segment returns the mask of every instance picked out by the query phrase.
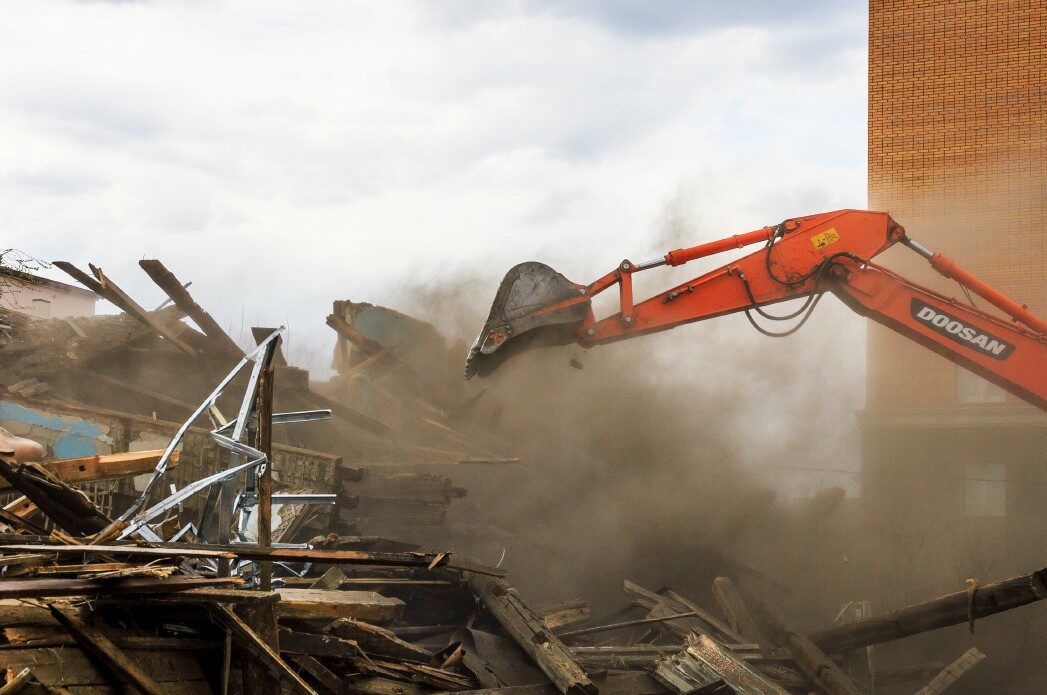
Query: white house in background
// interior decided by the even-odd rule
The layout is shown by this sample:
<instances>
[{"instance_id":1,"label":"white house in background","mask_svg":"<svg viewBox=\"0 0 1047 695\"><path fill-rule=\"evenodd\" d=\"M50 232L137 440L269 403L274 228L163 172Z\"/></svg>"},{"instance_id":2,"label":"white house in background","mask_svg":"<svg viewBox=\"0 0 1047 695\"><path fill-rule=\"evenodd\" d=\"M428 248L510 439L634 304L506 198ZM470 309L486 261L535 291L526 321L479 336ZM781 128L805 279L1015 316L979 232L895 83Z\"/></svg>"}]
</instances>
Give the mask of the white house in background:
<instances>
[{"instance_id":1,"label":"white house in background","mask_svg":"<svg viewBox=\"0 0 1047 695\"><path fill-rule=\"evenodd\" d=\"M65 318L94 315L97 296L93 292L80 287L49 279L22 273L16 274L0 269L0 308L10 309L37 318L45 319L56 318Z\"/></svg>"}]
</instances>

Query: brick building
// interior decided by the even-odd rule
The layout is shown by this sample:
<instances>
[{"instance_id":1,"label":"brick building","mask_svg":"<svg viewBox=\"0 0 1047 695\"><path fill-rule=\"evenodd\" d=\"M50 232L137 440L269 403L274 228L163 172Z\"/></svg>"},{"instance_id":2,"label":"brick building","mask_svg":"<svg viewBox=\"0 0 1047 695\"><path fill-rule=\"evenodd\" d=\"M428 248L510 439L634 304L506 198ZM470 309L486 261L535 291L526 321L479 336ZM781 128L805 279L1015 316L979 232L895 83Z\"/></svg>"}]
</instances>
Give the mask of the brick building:
<instances>
[{"instance_id":1,"label":"brick building","mask_svg":"<svg viewBox=\"0 0 1047 695\"><path fill-rule=\"evenodd\" d=\"M868 186L869 208L888 210L918 242L949 255L972 272L1041 315L1047 315L1047 47L1047 4L1042 0L870 0ZM1047 517L1047 415L882 326L869 325L867 409L862 415L863 497L887 530L921 535L915 542L982 544L1017 565L1043 548L1043 533L1030 534L1031 520L1040 528ZM964 296L959 286L938 276L922 259L900 245L884 255L884 263L923 284L952 296ZM912 522L934 517L936 528Z\"/></svg>"},{"instance_id":2,"label":"brick building","mask_svg":"<svg viewBox=\"0 0 1047 695\"><path fill-rule=\"evenodd\" d=\"M1044 317L1047 313L1047 4L1044 0L870 0L869 25L868 207L890 212L914 240L950 256L973 273ZM863 527L871 550L862 585L906 586L913 594L903 598L886 590L870 597L879 609L898 604L900 599L963 589L960 578L997 579L1042 566L1047 545L1047 415L889 329L870 322L868 329L867 409L861 414ZM980 629L994 664L995 679L1009 671L1016 681L993 692L1026 692L1027 679L1047 678L1047 650L1028 646L1047 636L1046 611L1012 616ZM964 297L961 287L937 275L920 257L898 244L879 259L889 267L948 296ZM910 642L906 649L924 648L929 656L953 658L971 637L959 629L950 634L956 643L939 654L945 643ZM976 674L963 692L988 692Z\"/></svg>"}]
</instances>

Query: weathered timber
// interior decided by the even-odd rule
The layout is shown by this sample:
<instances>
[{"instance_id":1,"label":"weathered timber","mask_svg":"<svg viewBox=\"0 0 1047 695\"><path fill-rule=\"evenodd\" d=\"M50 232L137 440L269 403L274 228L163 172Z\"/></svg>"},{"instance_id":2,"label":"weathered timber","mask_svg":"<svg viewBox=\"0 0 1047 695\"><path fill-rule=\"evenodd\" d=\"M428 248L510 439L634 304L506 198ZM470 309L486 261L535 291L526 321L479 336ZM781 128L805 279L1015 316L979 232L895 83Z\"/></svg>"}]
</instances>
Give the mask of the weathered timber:
<instances>
[{"instance_id":1,"label":"weathered timber","mask_svg":"<svg viewBox=\"0 0 1047 695\"><path fill-rule=\"evenodd\" d=\"M565 695L594 694L598 692L598 688L590 679L569 650L552 631L547 628L542 620L504 580L477 575L470 575L469 582L471 589L506 631Z\"/></svg>"},{"instance_id":2,"label":"weathered timber","mask_svg":"<svg viewBox=\"0 0 1047 695\"><path fill-rule=\"evenodd\" d=\"M155 315L142 307L107 277L101 269L89 263L90 268L100 285L108 292L120 300L122 309L153 329L178 349L187 355L195 358L197 354L196 350L180 339L178 330L171 324L167 324L157 319Z\"/></svg>"},{"instance_id":3,"label":"weathered timber","mask_svg":"<svg viewBox=\"0 0 1047 695\"><path fill-rule=\"evenodd\" d=\"M316 691L282 660L276 651L244 621L225 605L213 604L208 608L212 615L231 632L233 639L243 649L264 666L275 676L298 692L308 695L316 695Z\"/></svg>"},{"instance_id":4,"label":"weathered timber","mask_svg":"<svg viewBox=\"0 0 1047 695\"><path fill-rule=\"evenodd\" d=\"M938 695L946 690L985 658L985 654L976 648L972 647L939 673L923 688L914 695Z\"/></svg>"},{"instance_id":5,"label":"weathered timber","mask_svg":"<svg viewBox=\"0 0 1047 695\"><path fill-rule=\"evenodd\" d=\"M306 619L321 618L335 619L344 618L352 618L373 622L387 622L397 619L402 613L406 604L398 598L389 598L375 592L361 591L332 591L308 589L284 589L277 590L281 600L276 607L280 616Z\"/></svg>"},{"instance_id":6,"label":"weathered timber","mask_svg":"<svg viewBox=\"0 0 1047 695\"><path fill-rule=\"evenodd\" d=\"M765 652L769 652L769 640L767 635L756 621L737 588L729 577L715 577L712 586L712 593L728 620L732 629L747 640L758 643L765 648Z\"/></svg>"},{"instance_id":7,"label":"weathered timber","mask_svg":"<svg viewBox=\"0 0 1047 695\"><path fill-rule=\"evenodd\" d=\"M90 275L71 263L66 261L54 261L52 264L62 270L89 289L105 299L128 314L132 313L129 308L120 297L104 286Z\"/></svg>"},{"instance_id":8,"label":"weathered timber","mask_svg":"<svg viewBox=\"0 0 1047 695\"><path fill-rule=\"evenodd\" d=\"M696 617L657 622L659 628L673 635L685 638L690 634L707 634L711 632L723 640L733 642L746 642L745 638L689 601L680 600L681 597L658 594L650 591L626 579L623 583L623 591L633 597L634 603L650 610L648 618L663 618L672 617L682 613L694 613Z\"/></svg>"},{"instance_id":9,"label":"weathered timber","mask_svg":"<svg viewBox=\"0 0 1047 695\"><path fill-rule=\"evenodd\" d=\"M113 544L89 546L73 546L42 543L32 544L25 543L26 537L10 534L0 534L0 553L9 551L45 553L72 553L95 552L112 555L238 559L261 561L306 562L334 564L406 567L445 568L500 577L506 575L504 570L477 564L465 559L457 558L448 553L372 552L367 551L284 548L263 548L254 546L216 545L204 546L182 543L148 544Z\"/></svg>"},{"instance_id":10,"label":"weathered timber","mask_svg":"<svg viewBox=\"0 0 1047 695\"><path fill-rule=\"evenodd\" d=\"M87 656L81 649L66 646L55 648L22 646L0 651L0 666L16 671L24 667L30 668L34 678L47 688L46 693L76 693L80 695L92 695L122 691L113 689L113 676L107 669L95 666L95 661ZM153 676L154 680L162 685L167 695L202 692L209 692L207 681L196 656L185 652L160 653L147 650L137 650L128 654ZM43 690L27 690L22 692L43 692Z\"/></svg>"},{"instance_id":11,"label":"weathered timber","mask_svg":"<svg viewBox=\"0 0 1047 695\"><path fill-rule=\"evenodd\" d=\"M360 654L358 646L355 642L339 638L335 636L303 632L281 627L279 631L279 645L281 653L294 654L337 659L347 659Z\"/></svg>"},{"instance_id":12,"label":"weathered timber","mask_svg":"<svg viewBox=\"0 0 1047 695\"><path fill-rule=\"evenodd\" d=\"M962 591L939 598L906 607L887 614L857 621L812 633L810 639L825 652L830 654L849 649L855 649L898 639L965 622L971 617L978 619L1006 611L1047 598L1047 567L1034 572L980 587L975 592L968 611L969 592Z\"/></svg>"},{"instance_id":13,"label":"weathered timber","mask_svg":"<svg viewBox=\"0 0 1047 695\"><path fill-rule=\"evenodd\" d=\"M350 695L429 695L432 691L416 684L376 676L358 675L350 675L345 682L345 694Z\"/></svg>"},{"instance_id":14,"label":"weathered timber","mask_svg":"<svg viewBox=\"0 0 1047 695\"><path fill-rule=\"evenodd\" d=\"M582 599L575 599L537 608L536 612L540 615L548 628L553 630L557 630L588 622L591 616L591 611L586 601Z\"/></svg>"},{"instance_id":15,"label":"weathered timber","mask_svg":"<svg viewBox=\"0 0 1047 695\"><path fill-rule=\"evenodd\" d=\"M343 639L353 641L369 654L395 658L412 659L422 661L428 661L433 654L429 651L400 639L391 631L381 627L350 618L336 620L326 629L329 633Z\"/></svg>"},{"instance_id":16,"label":"weathered timber","mask_svg":"<svg viewBox=\"0 0 1047 695\"><path fill-rule=\"evenodd\" d=\"M698 613L692 612L688 612L664 617L646 618L620 622L586 628L565 632L557 633L562 638L593 634L642 625L658 623L686 618L696 617Z\"/></svg>"},{"instance_id":17,"label":"weathered timber","mask_svg":"<svg viewBox=\"0 0 1047 695\"><path fill-rule=\"evenodd\" d=\"M229 355L240 359L243 355L242 350L211 316L192 297L186 288L178 280L159 260L151 259L139 260L139 265L160 288L169 296L176 306L194 321L217 348Z\"/></svg>"},{"instance_id":18,"label":"weathered timber","mask_svg":"<svg viewBox=\"0 0 1047 695\"><path fill-rule=\"evenodd\" d=\"M276 600L237 605L232 609L273 652L279 653L279 631L277 615L275 610ZM256 660L249 660L241 666L244 693L254 693L275 692L280 690L280 681L278 676L271 673L265 664L260 663Z\"/></svg>"},{"instance_id":19,"label":"weathered timber","mask_svg":"<svg viewBox=\"0 0 1047 695\"><path fill-rule=\"evenodd\" d=\"M290 655L289 660L307 674L319 685L321 692L331 695L342 695L345 687L344 682L314 657L307 655Z\"/></svg>"},{"instance_id":20,"label":"weathered timber","mask_svg":"<svg viewBox=\"0 0 1047 695\"><path fill-rule=\"evenodd\" d=\"M71 607L52 604L50 608L52 614L58 622L62 624L76 640L82 649L103 663L105 667L146 695L166 695L166 691L131 658L118 647L101 631L85 623Z\"/></svg>"},{"instance_id":21,"label":"weathered timber","mask_svg":"<svg viewBox=\"0 0 1047 695\"><path fill-rule=\"evenodd\" d=\"M112 523L83 493L73 488L37 464L14 464L13 460L0 456L0 475L38 507L42 511L60 528L76 535L91 535L104 529Z\"/></svg>"},{"instance_id":22,"label":"weathered timber","mask_svg":"<svg viewBox=\"0 0 1047 695\"><path fill-rule=\"evenodd\" d=\"M753 612L767 628L771 639L779 645L787 647L803 673L831 695L858 695L857 687L845 673L808 637L797 633L788 628L765 601L756 600L751 603Z\"/></svg>"},{"instance_id":23,"label":"weathered timber","mask_svg":"<svg viewBox=\"0 0 1047 695\"><path fill-rule=\"evenodd\" d=\"M164 579L134 577L130 578L109 580L91 579L50 579L0 580L0 599L13 598L73 596L78 595L88 596L102 594L107 595L137 593L165 593L186 591L204 586L225 585L237 585L243 582L238 578L215 578L176 576Z\"/></svg>"},{"instance_id":24,"label":"weathered timber","mask_svg":"<svg viewBox=\"0 0 1047 695\"><path fill-rule=\"evenodd\" d=\"M40 463L39 465L53 475L67 483L77 484L151 472L162 454L162 450L97 455L86 457L63 459ZM0 478L0 493L7 492L12 486L6 479ZM180 453L176 451L172 455L169 462L169 468L177 467Z\"/></svg>"}]
</instances>

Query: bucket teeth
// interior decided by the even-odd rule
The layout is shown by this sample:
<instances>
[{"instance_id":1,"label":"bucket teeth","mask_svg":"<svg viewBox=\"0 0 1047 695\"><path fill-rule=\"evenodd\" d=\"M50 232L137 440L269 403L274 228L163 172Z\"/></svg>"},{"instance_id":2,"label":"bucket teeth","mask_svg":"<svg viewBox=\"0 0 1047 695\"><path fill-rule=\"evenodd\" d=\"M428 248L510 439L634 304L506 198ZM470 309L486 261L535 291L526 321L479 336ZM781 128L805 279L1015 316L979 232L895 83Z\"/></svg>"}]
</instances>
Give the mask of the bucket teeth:
<instances>
[{"instance_id":1,"label":"bucket teeth","mask_svg":"<svg viewBox=\"0 0 1047 695\"><path fill-rule=\"evenodd\" d=\"M490 372L505 356L506 352L500 350L506 342L513 341L514 350L535 345L534 335L529 335L527 340L517 342L521 334L540 328L556 328L542 344L564 344L573 341L573 325L585 319L590 310L590 301L585 299L553 311L542 311L548 307L584 295L585 288L572 282L547 265L536 262L527 262L511 268L500 284L487 321L468 352L465 368L466 379Z\"/></svg>"}]
</instances>

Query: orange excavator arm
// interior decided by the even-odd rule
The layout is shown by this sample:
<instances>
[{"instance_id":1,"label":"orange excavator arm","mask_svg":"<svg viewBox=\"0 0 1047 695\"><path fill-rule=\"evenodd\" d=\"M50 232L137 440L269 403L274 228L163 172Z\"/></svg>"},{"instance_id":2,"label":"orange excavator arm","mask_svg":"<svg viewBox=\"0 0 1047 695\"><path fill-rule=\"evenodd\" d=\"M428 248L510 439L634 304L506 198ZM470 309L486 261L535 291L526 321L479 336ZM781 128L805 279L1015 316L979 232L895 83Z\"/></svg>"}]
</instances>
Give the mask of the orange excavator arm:
<instances>
[{"instance_id":1,"label":"orange excavator arm","mask_svg":"<svg viewBox=\"0 0 1047 695\"><path fill-rule=\"evenodd\" d=\"M933 253L906 236L905 230L885 212L844 210L786 220L780 224L690 248L674 250L655 260L637 264L628 260L590 285L577 285L542 263L524 263L511 269L499 289L487 323L470 350L465 376L488 373L509 353L532 345L577 342L586 346L617 341L731 313L744 312L755 327L766 335L787 335L798 329L813 311L824 292L830 291L855 311L889 327L1047 411L1047 323L1021 305L976 278L940 253ZM926 258L934 268L1008 315L1009 321L906 280L870 260L899 241ZM762 249L635 304L633 297L633 274L664 265L677 266L692 260L762 242ZM600 320L593 315L592 297L617 285L620 310ZM802 306L782 317L764 310L772 304L802 298ZM760 325L765 321L795 320L792 329L776 333Z\"/></svg>"}]
</instances>

